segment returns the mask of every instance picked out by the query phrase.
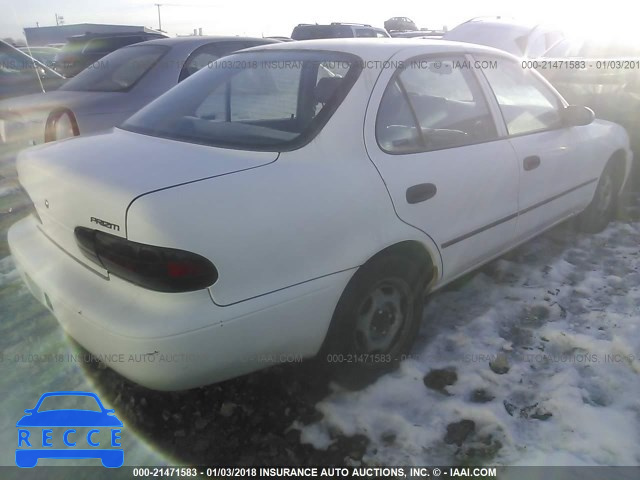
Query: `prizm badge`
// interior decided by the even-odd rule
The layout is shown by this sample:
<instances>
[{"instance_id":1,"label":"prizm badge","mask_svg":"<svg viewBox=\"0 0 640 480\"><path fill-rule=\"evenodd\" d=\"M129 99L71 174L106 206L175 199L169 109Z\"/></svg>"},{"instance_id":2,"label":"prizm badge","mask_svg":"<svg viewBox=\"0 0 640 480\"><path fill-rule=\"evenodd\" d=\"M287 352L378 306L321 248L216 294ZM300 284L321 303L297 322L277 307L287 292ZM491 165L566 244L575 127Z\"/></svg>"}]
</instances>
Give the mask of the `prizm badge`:
<instances>
[{"instance_id":1,"label":"prizm badge","mask_svg":"<svg viewBox=\"0 0 640 480\"><path fill-rule=\"evenodd\" d=\"M101 226L111 230L120 231L120 226L116 224L111 223L95 217L91 217L89 222L95 223Z\"/></svg>"}]
</instances>

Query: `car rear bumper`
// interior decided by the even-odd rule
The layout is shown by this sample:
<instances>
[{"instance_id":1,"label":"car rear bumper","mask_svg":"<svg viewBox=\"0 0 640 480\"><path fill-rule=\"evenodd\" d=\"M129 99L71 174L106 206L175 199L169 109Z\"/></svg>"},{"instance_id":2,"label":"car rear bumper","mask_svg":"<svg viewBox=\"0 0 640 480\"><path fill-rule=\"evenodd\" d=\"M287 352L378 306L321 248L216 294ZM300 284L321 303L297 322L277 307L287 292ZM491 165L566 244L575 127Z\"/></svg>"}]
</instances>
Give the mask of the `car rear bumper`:
<instances>
[{"instance_id":1,"label":"car rear bumper","mask_svg":"<svg viewBox=\"0 0 640 480\"><path fill-rule=\"evenodd\" d=\"M213 303L207 291L188 296L181 294L167 294L145 297L146 290L113 277L105 278L96 274L56 245L40 231L38 222L32 215L13 225L9 230L8 240L18 271L33 295L52 312L69 335L95 356L127 378L146 387L161 390L180 390L221 381L278 363L294 362L317 353L324 339L336 304L353 271L340 272L226 307L219 307ZM179 309L172 308L169 316L164 314L172 303L179 304Z\"/></svg>"}]
</instances>

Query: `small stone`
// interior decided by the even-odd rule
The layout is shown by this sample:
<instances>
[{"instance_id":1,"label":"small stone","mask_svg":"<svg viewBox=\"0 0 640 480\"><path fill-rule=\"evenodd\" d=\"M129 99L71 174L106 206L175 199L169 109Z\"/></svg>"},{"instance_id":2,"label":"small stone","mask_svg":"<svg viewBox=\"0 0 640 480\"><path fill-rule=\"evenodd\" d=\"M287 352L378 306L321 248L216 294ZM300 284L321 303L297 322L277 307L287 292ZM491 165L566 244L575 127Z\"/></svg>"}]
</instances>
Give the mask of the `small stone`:
<instances>
[{"instance_id":1,"label":"small stone","mask_svg":"<svg viewBox=\"0 0 640 480\"><path fill-rule=\"evenodd\" d=\"M446 391L446 387L455 383L458 378L456 371L451 369L438 369L432 370L422 379L426 387L449 396L449 392Z\"/></svg>"},{"instance_id":2,"label":"small stone","mask_svg":"<svg viewBox=\"0 0 640 480\"><path fill-rule=\"evenodd\" d=\"M220 408L219 412L221 416L228 418L228 417L232 416L237 406L235 403L231 402L224 402Z\"/></svg>"},{"instance_id":3,"label":"small stone","mask_svg":"<svg viewBox=\"0 0 640 480\"><path fill-rule=\"evenodd\" d=\"M489 363L491 370L495 373L500 375L505 374L509 371L509 366L508 361L506 355L499 353L494 360Z\"/></svg>"},{"instance_id":4,"label":"small stone","mask_svg":"<svg viewBox=\"0 0 640 480\"><path fill-rule=\"evenodd\" d=\"M477 389L472 392L471 401L475 403L487 403L491 401L495 398L492 394L483 389Z\"/></svg>"},{"instance_id":5,"label":"small stone","mask_svg":"<svg viewBox=\"0 0 640 480\"><path fill-rule=\"evenodd\" d=\"M535 404L523 407L520 410L520 417L523 418L528 418L531 416L531 412L532 412L538 408L538 403L535 403Z\"/></svg>"},{"instance_id":6,"label":"small stone","mask_svg":"<svg viewBox=\"0 0 640 480\"><path fill-rule=\"evenodd\" d=\"M543 413L539 411L536 411L530 418L542 421L546 421L554 415L552 413L548 412Z\"/></svg>"},{"instance_id":7,"label":"small stone","mask_svg":"<svg viewBox=\"0 0 640 480\"><path fill-rule=\"evenodd\" d=\"M475 431L475 422L465 419L458 422L449 424L447 427L447 433L444 439L445 443L450 444L455 444L461 446L463 442L467 439L470 434Z\"/></svg>"},{"instance_id":8,"label":"small stone","mask_svg":"<svg viewBox=\"0 0 640 480\"><path fill-rule=\"evenodd\" d=\"M181 429L176 431L175 430L174 435L176 437L186 437L186 431L183 429Z\"/></svg>"},{"instance_id":9,"label":"small stone","mask_svg":"<svg viewBox=\"0 0 640 480\"><path fill-rule=\"evenodd\" d=\"M505 400L504 402L503 400L503 404L505 408L505 409L510 416L512 416L516 409L517 411L517 406Z\"/></svg>"},{"instance_id":10,"label":"small stone","mask_svg":"<svg viewBox=\"0 0 640 480\"><path fill-rule=\"evenodd\" d=\"M381 439L385 444L392 444L395 442L397 435L393 432L386 432L382 434Z\"/></svg>"},{"instance_id":11,"label":"small stone","mask_svg":"<svg viewBox=\"0 0 640 480\"><path fill-rule=\"evenodd\" d=\"M168 421L170 417L171 416L169 411L165 410L163 410L161 415L164 421Z\"/></svg>"}]
</instances>

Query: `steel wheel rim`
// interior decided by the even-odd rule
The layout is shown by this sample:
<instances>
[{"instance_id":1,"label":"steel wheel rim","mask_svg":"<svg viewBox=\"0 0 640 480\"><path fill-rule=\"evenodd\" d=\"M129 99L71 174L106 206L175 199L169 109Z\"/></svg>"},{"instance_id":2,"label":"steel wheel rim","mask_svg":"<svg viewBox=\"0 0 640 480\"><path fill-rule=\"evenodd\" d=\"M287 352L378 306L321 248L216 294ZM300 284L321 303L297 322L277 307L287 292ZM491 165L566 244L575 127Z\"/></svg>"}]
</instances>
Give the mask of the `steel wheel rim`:
<instances>
[{"instance_id":1,"label":"steel wheel rim","mask_svg":"<svg viewBox=\"0 0 640 480\"><path fill-rule=\"evenodd\" d=\"M613 181L610 175L608 174L602 177L602 181L599 189L598 200L597 199L596 209L600 215L607 213L610 207L613 197Z\"/></svg>"},{"instance_id":2,"label":"steel wheel rim","mask_svg":"<svg viewBox=\"0 0 640 480\"><path fill-rule=\"evenodd\" d=\"M368 292L356 311L356 326L354 334L355 352L363 354L388 353L401 335L403 328L411 317L413 310L413 306L410 300L411 296L410 289L406 282L399 279L384 279L373 286Z\"/></svg>"}]
</instances>

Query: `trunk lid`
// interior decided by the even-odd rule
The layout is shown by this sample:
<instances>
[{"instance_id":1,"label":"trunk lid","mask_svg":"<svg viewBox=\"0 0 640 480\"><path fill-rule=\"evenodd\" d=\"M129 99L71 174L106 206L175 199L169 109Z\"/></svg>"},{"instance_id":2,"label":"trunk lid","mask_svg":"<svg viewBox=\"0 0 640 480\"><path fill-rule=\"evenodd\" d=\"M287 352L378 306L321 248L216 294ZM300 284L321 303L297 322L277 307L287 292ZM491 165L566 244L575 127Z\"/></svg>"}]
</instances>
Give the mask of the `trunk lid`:
<instances>
[{"instance_id":1,"label":"trunk lid","mask_svg":"<svg viewBox=\"0 0 640 480\"><path fill-rule=\"evenodd\" d=\"M277 159L279 153L233 150L193 144L143 135L116 129L112 132L89 137L79 137L28 149L19 155L17 165L20 182L30 196L42 223L40 228L51 240L68 253L94 270L107 274L82 254L75 241L74 229L79 226L95 229L126 238L126 216L129 205L140 195L203 179L232 173L269 164Z\"/></svg>"}]
</instances>

